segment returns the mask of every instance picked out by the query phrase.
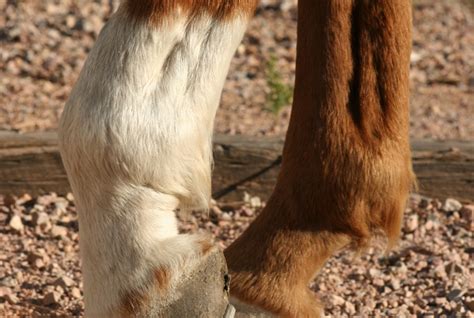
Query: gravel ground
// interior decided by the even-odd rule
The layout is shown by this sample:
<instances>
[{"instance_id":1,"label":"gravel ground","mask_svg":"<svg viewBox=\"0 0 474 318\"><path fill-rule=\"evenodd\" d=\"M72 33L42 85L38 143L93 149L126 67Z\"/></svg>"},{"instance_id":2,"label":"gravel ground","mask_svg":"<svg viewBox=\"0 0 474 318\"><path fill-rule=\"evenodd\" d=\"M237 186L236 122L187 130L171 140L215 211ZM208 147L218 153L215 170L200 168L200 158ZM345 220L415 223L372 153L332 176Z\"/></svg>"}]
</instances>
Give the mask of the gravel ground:
<instances>
[{"instance_id":1,"label":"gravel ground","mask_svg":"<svg viewBox=\"0 0 474 318\"><path fill-rule=\"evenodd\" d=\"M472 238L474 205L465 205L450 199L444 202L412 196L405 214L405 222L399 246L389 253L384 253L382 248L373 248L358 257L344 250L328 262L312 288L322 300L326 308L326 314L337 317L346 316L391 316L402 317L436 315L474 317L474 277L469 273L474 271ZM34 198L27 195L19 198L0 196L0 238L3 249L0 259L0 316L77 316L83 313L81 273L78 252L78 225L73 195L62 197L51 194ZM259 212L263 204L257 197L248 197L239 202L223 205L216 202L208 214L195 213L181 220L181 232L193 232L203 229L213 234L218 245L224 248L242 232Z\"/></svg>"},{"instance_id":2,"label":"gravel ground","mask_svg":"<svg viewBox=\"0 0 474 318\"><path fill-rule=\"evenodd\" d=\"M113 8L117 7L118 0L51 0L47 1L25 0L0 0L0 120L0 129L31 131L55 129L64 103L90 49L101 27ZM411 133L413 137L445 139L456 138L465 139L474 136L474 31L473 11L458 0L414 0L414 25L412 65ZM270 91L267 80L266 65L272 55L277 59L276 66L285 84L293 84L296 47L296 9L294 0L262 0L255 17L251 22L243 43L238 49L226 83L216 124L216 131L232 134L264 135L283 134L287 126L290 108L285 106L278 115L268 111L267 95Z\"/></svg>"}]
</instances>

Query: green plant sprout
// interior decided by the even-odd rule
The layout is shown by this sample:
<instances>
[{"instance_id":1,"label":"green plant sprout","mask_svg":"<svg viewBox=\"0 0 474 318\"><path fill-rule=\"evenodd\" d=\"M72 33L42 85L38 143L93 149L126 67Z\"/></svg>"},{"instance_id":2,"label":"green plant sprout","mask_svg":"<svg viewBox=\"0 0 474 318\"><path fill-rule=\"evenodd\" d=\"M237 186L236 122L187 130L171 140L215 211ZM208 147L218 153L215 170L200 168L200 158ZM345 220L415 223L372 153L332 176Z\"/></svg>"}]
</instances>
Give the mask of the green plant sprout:
<instances>
[{"instance_id":1,"label":"green plant sprout","mask_svg":"<svg viewBox=\"0 0 474 318\"><path fill-rule=\"evenodd\" d=\"M284 83L281 75L277 67L277 59L273 54L268 61L266 65L266 78L268 86L270 91L267 95L267 104L266 108L274 114L277 115L279 114L282 108L290 104L292 100L293 88L291 85Z\"/></svg>"}]
</instances>

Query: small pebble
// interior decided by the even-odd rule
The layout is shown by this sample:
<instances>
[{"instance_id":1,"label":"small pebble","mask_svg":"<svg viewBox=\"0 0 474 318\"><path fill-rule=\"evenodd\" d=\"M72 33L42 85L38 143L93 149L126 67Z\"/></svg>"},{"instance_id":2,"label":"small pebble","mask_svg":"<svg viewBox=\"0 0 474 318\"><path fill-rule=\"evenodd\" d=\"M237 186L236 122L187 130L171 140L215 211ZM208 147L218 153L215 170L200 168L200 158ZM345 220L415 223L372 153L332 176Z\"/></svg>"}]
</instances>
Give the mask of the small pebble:
<instances>
[{"instance_id":1,"label":"small pebble","mask_svg":"<svg viewBox=\"0 0 474 318\"><path fill-rule=\"evenodd\" d=\"M61 294L58 292L54 291L46 294L43 299L42 303L47 306L52 305L58 304L59 301L61 297Z\"/></svg>"},{"instance_id":2,"label":"small pebble","mask_svg":"<svg viewBox=\"0 0 474 318\"><path fill-rule=\"evenodd\" d=\"M405 223L405 225L404 230L409 233L414 232L418 227L418 215L414 214L410 215L409 215Z\"/></svg>"},{"instance_id":3,"label":"small pebble","mask_svg":"<svg viewBox=\"0 0 474 318\"><path fill-rule=\"evenodd\" d=\"M450 198L446 199L442 207L443 210L447 212L451 212L458 211L462 208L462 204L458 201L454 199Z\"/></svg>"},{"instance_id":4,"label":"small pebble","mask_svg":"<svg viewBox=\"0 0 474 318\"><path fill-rule=\"evenodd\" d=\"M68 229L65 227L64 226L54 225L51 229L51 235L54 237L58 237L62 238L66 237L68 233Z\"/></svg>"},{"instance_id":5,"label":"small pebble","mask_svg":"<svg viewBox=\"0 0 474 318\"><path fill-rule=\"evenodd\" d=\"M23 223L22 222L21 217L18 215L13 215L11 219L10 220L9 225L14 231L19 232L23 231L24 227Z\"/></svg>"}]
</instances>

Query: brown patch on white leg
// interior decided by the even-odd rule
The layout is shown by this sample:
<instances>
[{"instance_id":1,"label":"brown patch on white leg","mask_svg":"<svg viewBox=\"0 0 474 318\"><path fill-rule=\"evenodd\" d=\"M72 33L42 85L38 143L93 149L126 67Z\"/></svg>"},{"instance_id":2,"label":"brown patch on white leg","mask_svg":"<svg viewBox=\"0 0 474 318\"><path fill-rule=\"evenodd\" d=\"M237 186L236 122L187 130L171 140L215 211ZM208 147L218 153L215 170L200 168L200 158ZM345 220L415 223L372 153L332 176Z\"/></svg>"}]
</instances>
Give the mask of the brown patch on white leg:
<instances>
[{"instance_id":1,"label":"brown patch on white leg","mask_svg":"<svg viewBox=\"0 0 474 318\"><path fill-rule=\"evenodd\" d=\"M158 292L162 295L166 294L166 291L169 290L170 286L171 278L171 273L168 269L161 267L154 270L155 288Z\"/></svg>"},{"instance_id":2,"label":"brown patch on white leg","mask_svg":"<svg viewBox=\"0 0 474 318\"><path fill-rule=\"evenodd\" d=\"M187 16L194 17L203 14L203 13L213 17L217 20L228 20L238 16L245 16L250 17L255 10L258 3L258 0L208 0L204 1L186 0L176 0L172 1L160 0L127 0L124 4L129 15L135 19L141 21L145 21L152 26L160 25L167 18L171 17L177 13L183 14Z\"/></svg>"},{"instance_id":3,"label":"brown patch on white leg","mask_svg":"<svg viewBox=\"0 0 474 318\"><path fill-rule=\"evenodd\" d=\"M197 241L201 249L203 255L204 255L208 254L210 250L214 247L214 244L210 236L208 235L203 235L201 239Z\"/></svg>"},{"instance_id":4,"label":"brown patch on white leg","mask_svg":"<svg viewBox=\"0 0 474 318\"><path fill-rule=\"evenodd\" d=\"M174 290L185 272L194 270L197 264L201 264L201 258L208 255L214 247L213 240L209 234L196 234L192 235L179 235L164 241L158 246L158 250L168 250L165 255L173 255L176 260L165 265L159 265L154 267L149 270L149 275L147 280L140 289L135 288L125 294L122 298L121 305L119 311L120 315L125 317L132 316L139 314L145 314L150 310L150 306L156 307L155 299L165 303L173 297Z\"/></svg>"},{"instance_id":5,"label":"brown patch on white leg","mask_svg":"<svg viewBox=\"0 0 474 318\"><path fill-rule=\"evenodd\" d=\"M149 302L149 294L142 292L131 291L122 298L121 305L118 311L120 317L136 317L138 313L142 311Z\"/></svg>"},{"instance_id":6,"label":"brown patch on white leg","mask_svg":"<svg viewBox=\"0 0 474 318\"><path fill-rule=\"evenodd\" d=\"M162 296L166 295L170 288L171 278L171 273L168 269L163 267L158 267L153 272L152 284L153 289L146 288L146 291L130 291L122 298L121 305L118 311L121 317L135 317L139 314L145 312L145 310L150 304L151 299L151 295L154 290Z\"/></svg>"}]
</instances>

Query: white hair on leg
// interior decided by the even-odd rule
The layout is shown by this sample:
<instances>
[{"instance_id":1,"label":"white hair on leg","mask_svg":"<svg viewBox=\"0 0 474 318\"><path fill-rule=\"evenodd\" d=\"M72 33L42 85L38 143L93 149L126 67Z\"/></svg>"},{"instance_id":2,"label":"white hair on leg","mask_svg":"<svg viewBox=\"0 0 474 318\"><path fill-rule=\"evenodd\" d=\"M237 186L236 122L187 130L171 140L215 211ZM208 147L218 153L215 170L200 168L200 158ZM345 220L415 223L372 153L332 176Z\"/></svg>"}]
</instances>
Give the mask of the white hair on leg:
<instances>
[{"instance_id":1,"label":"white hair on leg","mask_svg":"<svg viewBox=\"0 0 474 318\"><path fill-rule=\"evenodd\" d=\"M120 314L125 306L138 307L136 296L151 292L150 284L162 284L171 290L183 266L189 266L206 251L210 242L199 235L178 235L175 209L207 208L210 197L210 179L213 121L230 61L245 29L247 20L237 16L228 20L217 20L206 14L191 17L175 15L158 26L150 27L146 22L130 19L123 4L105 26L89 56L62 115L59 129L61 154L75 195L79 216L86 316L99 316Z\"/></svg>"}]
</instances>

